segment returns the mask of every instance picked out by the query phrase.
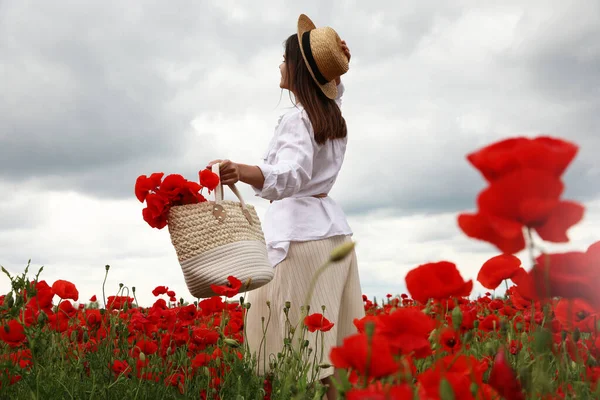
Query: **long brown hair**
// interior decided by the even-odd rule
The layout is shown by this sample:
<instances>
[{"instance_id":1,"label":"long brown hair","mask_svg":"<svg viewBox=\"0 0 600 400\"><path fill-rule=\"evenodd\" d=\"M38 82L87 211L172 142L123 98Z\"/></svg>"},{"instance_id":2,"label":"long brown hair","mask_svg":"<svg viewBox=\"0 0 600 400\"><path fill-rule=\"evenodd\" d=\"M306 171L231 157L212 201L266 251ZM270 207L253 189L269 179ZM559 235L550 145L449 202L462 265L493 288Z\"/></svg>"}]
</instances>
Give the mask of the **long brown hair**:
<instances>
[{"instance_id":1,"label":"long brown hair","mask_svg":"<svg viewBox=\"0 0 600 400\"><path fill-rule=\"evenodd\" d=\"M293 34L285 41L285 51L286 69L289 86L295 95L297 99L306 111L311 122L315 135L315 139L318 144L323 144L329 139L345 138L347 134L347 129L345 120L342 116L340 109L334 100L328 98L314 81L303 59L297 35Z\"/></svg>"}]
</instances>

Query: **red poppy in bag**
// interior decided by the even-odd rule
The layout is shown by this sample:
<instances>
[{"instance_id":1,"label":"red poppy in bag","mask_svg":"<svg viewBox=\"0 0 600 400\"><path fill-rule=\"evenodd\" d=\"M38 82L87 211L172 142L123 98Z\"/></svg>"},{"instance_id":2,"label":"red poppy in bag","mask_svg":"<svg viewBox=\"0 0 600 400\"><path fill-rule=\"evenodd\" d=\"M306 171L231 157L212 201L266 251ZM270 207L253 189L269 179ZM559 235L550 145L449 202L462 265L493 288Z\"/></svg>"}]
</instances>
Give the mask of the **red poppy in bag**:
<instances>
[{"instance_id":1,"label":"red poppy in bag","mask_svg":"<svg viewBox=\"0 0 600 400\"><path fill-rule=\"evenodd\" d=\"M405 279L408 290L413 299L422 303L427 303L428 299L443 300L453 297L464 297L469 296L473 288L473 284L472 280L464 281L455 264L445 261L424 264L408 272Z\"/></svg>"},{"instance_id":2,"label":"red poppy in bag","mask_svg":"<svg viewBox=\"0 0 600 400\"><path fill-rule=\"evenodd\" d=\"M149 177L143 175L139 176L136 180L135 189L135 194L138 200L141 202L145 201L146 197L150 191L156 191L160 184L164 173L154 173Z\"/></svg>"},{"instance_id":3,"label":"red poppy in bag","mask_svg":"<svg viewBox=\"0 0 600 400\"><path fill-rule=\"evenodd\" d=\"M171 207L205 202L208 200L200 193L204 185L192 181L188 181L182 176L178 174L174 174L168 175L161 183L163 173L154 173L149 178L144 175L137 177L135 188L136 197L142 202L146 201L146 206L142 212L143 218L152 228L163 229L168 223L168 216ZM205 173L201 171L199 174L200 179L206 184L210 191L217 185L219 180L218 176L209 171Z\"/></svg>"},{"instance_id":4,"label":"red poppy in bag","mask_svg":"<svg viewBox=\"0 0 600 400\"><path fill-rule=\"evenodd\" d=\"M214 190L218 185L219 183L219 177L209 169L204 169L199 172L199 180L201 185L205 187L210 191Z\"/></svg>"},{"instance_id":5,"label":"red poppy in bag","mask_svg":"<svg viewBox=\"0 0 600 400\"><path fill-rule=\"evenodd\" d=\"M155 228L160 229L164 228L167 224L167 219L168 201L169 200L158 194L152 193L146 197L146 202L147 206L142 211L143 218L151 227Z\"/></svg>"}]
</instances>

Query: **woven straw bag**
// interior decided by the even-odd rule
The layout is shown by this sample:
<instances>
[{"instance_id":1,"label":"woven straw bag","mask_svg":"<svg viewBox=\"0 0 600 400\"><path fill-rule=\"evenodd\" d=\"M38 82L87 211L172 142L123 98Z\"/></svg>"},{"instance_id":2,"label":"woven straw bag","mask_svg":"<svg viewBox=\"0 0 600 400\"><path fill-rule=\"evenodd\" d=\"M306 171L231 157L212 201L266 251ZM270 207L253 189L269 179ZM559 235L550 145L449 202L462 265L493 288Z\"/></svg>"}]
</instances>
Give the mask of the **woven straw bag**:
<instances>
[{"instance_id":1,"label":"woven straw bag","mask_svg":"<svg viewBox=\"0 0 600 400\"><path fill-rule=\"evenodd\" d=\"M240 202L224 200L223 187L220 183L214 192L215 200L194 204L171 207L168 219L168 230L185 278L186 284L192 296L199 298L211 297L217 295L211 290L210 285L227 285L227 276L233 276L242 281L242 291L250 291L263 286L273 280L274 270L268 259L265 238L259 218L254 207L245 203L235 185L228 185ZM213 172L219 175L219 163L212 166Z\"/></svg>"}]
</instances>

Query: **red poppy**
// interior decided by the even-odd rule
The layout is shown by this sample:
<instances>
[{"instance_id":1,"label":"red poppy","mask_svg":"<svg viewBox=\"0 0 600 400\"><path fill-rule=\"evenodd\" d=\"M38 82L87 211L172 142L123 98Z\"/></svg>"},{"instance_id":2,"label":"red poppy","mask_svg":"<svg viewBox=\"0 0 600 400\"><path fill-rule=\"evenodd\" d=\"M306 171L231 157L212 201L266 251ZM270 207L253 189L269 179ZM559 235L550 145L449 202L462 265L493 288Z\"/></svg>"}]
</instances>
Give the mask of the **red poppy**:
<instances>
[{"instance_id":1,"label":"red poppy","mask_svg":"<svg viewBox=\"0 0 600 400\"><path fill-rule=\"evenodd\" d=\"M484 331L489 331L487 332L498 330L500 327L500 320L498 316L494 314L490 314L481 321L479 325L479 328Z\"/></svg>"},{"instance_id":2,"label":"red poppy","mask_svg":"<svg viewBox=\"0 0 600 400\"><path fill-rule=\"evenodd\" d=\"M242 283L241 281L233 276L227 276L228 284L224 285L210 285L211 289L215 294L225 296L230 298L238 294L240 289L241 289Z\"/></svg>"},{"instance_id":3,"label":"red poppy","mask_svg":"<svg viewBox=\"0 0 600 400\"><path fill-rule=\"evenodd\" d=\"M129 376L131 372L131 368L127 362L126 360L120 361L122 360L115 360L112 365L111 368L113 372L116 376L122 375Z\"/></svg>"},{"instance_id":4,"label":"red poppy","mask_svg":"<svg viewBox=\"0 0 600 400\"><path fill-rule=\"evenodd\" d=\"M567 299L563 298L558 301L554 309L555 316L565 330L572 331L576 328L583 332L595 333L595 327L596 321L600 319L595 309L585 301L580 299Z\"/></svg>"},{"instance_id":5,"label":"red poppy","mask_svg":"<svg viewBox=\"0 0 600 400\"><path fill-rule=\"evenodd\" d=\"M458 218L458 223L460 227L467 236L490 242L503 252L512 254L524 249L523 226L535 229L542 239L553 242L568 242L567 230L581 220L585 209L578 203L560 200L564 186L558 178L542 170L530 168L515 170L492 182L490 186L479 194L478 199L479 212L475 214L461 214Z\"/></svg>"},{"instance_id":6,"label":"red poppy","mask_svg":"<svg viewBox=\"0 0 600 400\"><path fill-rule=\"evenodd\" d=\"M527 299L548 299L554 297L573 299L581 298L593 307L600 307L600 294L597 289L600 285L600 242L596 242L588 248L587 253L574 251L564 253L544 254L538 257L534 266L528 273L519 273L512 277L513 282L517 284L516 289L520 295Z\"/></svg>"},{"instance_id":7,"label":"red poppy","mask_svg":"<svg viewBox=\"0 0 600 400\"><path fill-rule=\"evenodd\" d=\"M152 292L153 295L156 296L162 295L167 293L168 289L168 287L164 286L157 286Z\"/></svg>"},{"instance_id":8,"label":"red poppy","mask_svg":"<svg viewBox=\"0 0 600 400\"><path fill-rule=\"evenodd\" d=\"M335 324L331 322L324 317L323 314L315 313L305 317L304 322L310 332L320 331L325 332L329 331Z\"/></svg>"},{"instance_id":9,"label":"red poppy","mask_svg":"<svg viewBox=\"0 0 600 400\"><path fill-rule=\"evenodd\" d=\"M64 300L69 299L76 301L78 300L79 296L78 290L74 284L68 281L64 280L56 280L52 286L52 291L62 299Z\"/></svg>"},{"instance_id":10,"label":"red poppy","mask_svg":"<svg viewBox=\"0 0 600 400\"><path fill-rule=\"evenodd\" d=\"M154 341L148 340L138 340L132 350L132 357L137 358L139 357L140 353L142 353L145 355L155 354L158 350L158 345Z\"/></svg>"},{"instance_id":11,"label":"red poppy","mask_svg":"<svg viewBox=\"0 0 600 400\"><path fill-rule=\"evenodd\" d=\"M429 299L442 300L454 297L458 297L469 296L473 288L473 284L472 280L464 281L455 264L445 261L430 263L424 264L408 272L405 278L406 285L409 292L413 299L422 303L426 303Z\"/></svg>"},{"instance_id":12,"label":"red poppy","mask_svg":"<svg viewBox=\"0 0 600 400\"><path fill-rule=\"evenodd\" d=\"M492 290L496 289L504 280L509 279L520 269L521 261L520 259L510 254L503 254L494 257L486 261L481 268L476 279L486 288Z\"/></svg>"},{"instance_id":13,"label":"red poppy","mask_svg":"<svg viewBox=\"0 0 600 400\"><path fill-rule=\"evenodd\" d=\"M107 299L107 308L113 310L122 309L126 306L131 307L132 304L134 300L134 298L125 296L109 296Z\"/></svg>"},{"instance_id":14,"label":"red poppy","mask_svg":"<svg viewBox=\"0 0 600 400\"><path fill-rule=\"evenodd\" d=\"M167 224L168 214L171 207L190 204L195 204L207 201L201 193L202 185L196 182L186 180L182 175L176 174L167 175L161 182L164 173L155 173L149 178L143 175L137 178L135 188L136 197L142 202L146 201L146 206L142 211L143 218L152 228L163 229ZM204 179L212 186L215 178L207 175Z\"/></svg>"},{"instance_id":15,"label":"red poppy","mask_svg":"<svg viewBox=\"0 0 600 400\"><path fill-rule=\"evenodd\" d=\"M193 368L197 368L208 365L208 364L212 359L211 355L204 353L198 353L192 360L192 366Z\"/></svg>"},{"instance_id":16,"label":"red poppy","mask_svg":"<svg viewBox=\"0 0 600 400\"><path fill-rule=\"evenodd\" d=\"M512 355L517 355L519 352L523 347L523 343L519 341L513 339L510 343L509 350Z\"/></svg>"},{"instance_id":17,"label":"red poppy","mask_svg":"<svg viewBox=\"0 0 600 400\"><path fill-rule=\"evenodd\" d=\"M481 172L485 179L491 182L517 169L526 168L536 168L547 172L558 179L575 157L579 148L573 143L560 139L545 136L541 136L534 139L522 137L509 138L487 146L467 156L468 161Z\"/></svg>"},{"instance_id":18,"label":"red poppy","mask_svg":"<svg viewBox=\"0 0 600 400\"><path fill-rule=\"evenodd\" d=\"M168 199L161 195L154 193L150 193L146 198L146 207L142 211L143 219L153 228L162 229L167 225Z\"/></svg>"},{"instance_id":19,"label":"red poppy","mask_svg":"<svg viewBox=\"0 0 600 400\"><path fill-rule=\"evenodd\" d=\"M343 346L333 347L330 353L330 359L332 364L338 368L351 368L357 371L360 375L365 376L368 372L368 378L375 378L384 377L395 373L399 368L391 354L391 350L386 339L378 335L374 335L370 341L366 334L359 333L346 337L343 341Z\"/></svg>"},{"instance_id":20,"label":"red poppy","mask_svg":"<svg viewBox=\"0 0 600 400\"><path fill-rule=\"evenodd\" d=\"M12 347L18 346L26 340L26 337L24 333L24 328L22 324L18 321L14 319L10 319L7 323L0 325L0 339Z\"/></svg>"},{"instance_id":21,"label":"red poppy","mask_svg":"<svg viewBox=\"0 0 600 400\"><path fill-rule=\"evenodd\" d=\"M469 400L475 400L470 390L472 382L469 376L462 373L448 372L431 368L426 370L418 376L418 399L438 399L451 398ZM449 386L443 386L442 381L445 380Z\"/></svg>"},{"instance_id":22,"label":"red poppy","mask_svg":"<svg viewBox=\"0 0 600 400\"><path fill-rule=\"evenodd\" d=\"M449 327L444 327L439 333L439 342L444 350L452 354L460 350L462 344L461 342L460 335L453 329Z\"/></svg>"},{"instance_id":23,"label":"red poppy","mask_svg":"<svg viewBox=\"0 0 600 400\"><path fill-rule=\"evenodd\" d=\"M489 378L488 383L491 386L502 396L507 400L526 400L520 384L513 370L506 360L504 349L502 347L496 355Z\"/></svg>"},{"instance_id":24,"label":"red poppy","mask_svg":"<svg viewBox=\"0 0 600 400\"><path fill-rule=\"evenodd\" d=\"M405 308L403 307L398 309L390 314L384 314L379 316L380 323L378 332L385 337L394 353L398 353L406 355L413 354L415 358L423 358L431 355L431 348L429 340L429 336L435 327L435 322L427 315L417 308Z\"/></svg>"},{"instance_id":25,"label":"red poppy","mask_svg":"<svg viewBox=\"0 0 600 400\"><path fill-rule=\"evenodd\" d=\"M135 187L135 194L137 198L140 202L144 202L147 196L150 191L156 191L160 184L164 173L154 173L149 177L143 175L139 176L136 180Z\"/></svg>"},{"instance_id":26,"label":"red poppy","mask_svg":"<svg viewBox=\"0 0 600 400\"><path fill-rule=\"evenodd\" d=\"M219 183L219 177L209 169L204 169L199 172L199 180L201 185L205 187L210 191L214 190L218 185Z\"/></svg>"},{"instance_id":27,"label":"red poppy","mask_svg":"<svg viewBox=\"0 0 600 400\"><path fill-rule=\"evenodd\" d=\"M438 399L448 397L450 398L449 393L442 394L441 392L451 389L456 399L484 399L490 390L483 390L483 377L489 366L487 360L479 360L473 356L457 355L448 355L437 360L435 364L418 377L420 398L433 399ZM470 390L473 383L477 385L480 389L475 398ZM446 380L449 385L449 389L444 389L442 385L442 380Z\"/></svg>"}]
</instances>

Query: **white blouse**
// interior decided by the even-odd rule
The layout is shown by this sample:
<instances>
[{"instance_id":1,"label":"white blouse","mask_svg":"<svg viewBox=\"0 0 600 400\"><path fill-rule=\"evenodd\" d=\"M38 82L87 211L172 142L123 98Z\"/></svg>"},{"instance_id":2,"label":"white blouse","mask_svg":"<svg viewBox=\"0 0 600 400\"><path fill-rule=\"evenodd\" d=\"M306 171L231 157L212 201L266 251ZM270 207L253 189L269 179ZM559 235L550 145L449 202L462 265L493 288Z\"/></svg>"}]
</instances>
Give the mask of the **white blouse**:
<instances>
[{"instance_id":1,"label":"white blouse","mask_svg":"<svg viewBox=\"0 0 600 400\"><path fill-rule=\"evenodd\" d=\"M254 188L256 195L272 201L266 213L263 224L269 259L274 267L286 258L290 242L317 240L339 235L353 235L342 208L330 197L316 198L311 196L330 192L336 180L344 160L347 142L347 138L328 140L322 146L316 143L311 122L302 106L298 105L280 117L275 133L259 167L265 178L263 189ZM336 102L341 108L341 97L345 88L340 82Z\"/></svg>"}]
</instances>

